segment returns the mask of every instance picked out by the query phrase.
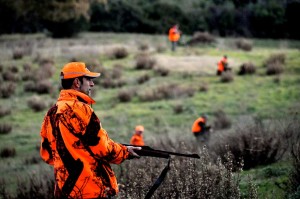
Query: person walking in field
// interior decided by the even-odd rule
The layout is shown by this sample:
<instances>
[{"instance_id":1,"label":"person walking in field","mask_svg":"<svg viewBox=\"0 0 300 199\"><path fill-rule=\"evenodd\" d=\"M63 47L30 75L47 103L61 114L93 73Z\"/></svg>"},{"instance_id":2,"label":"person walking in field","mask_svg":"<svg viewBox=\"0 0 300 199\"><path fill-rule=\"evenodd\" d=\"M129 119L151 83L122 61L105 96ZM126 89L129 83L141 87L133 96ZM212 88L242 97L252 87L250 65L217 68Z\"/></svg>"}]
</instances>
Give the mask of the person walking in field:
<instances>
[{"instance_id":1,"label":"person walking in field","mask_svg":"<svg viewBox=\"0 0 300 199\"><path fill-rule=\"evenodd\" d=\"M140 146L144 146L145 145L144 142L143 137L144 127L141 125L139 125L135 127L135 132L131 138L130 143L132 145Z\"/></svg>"},{"instance_id":2,"label":"person walking in field","mask_svg":"<svg viewBox=\"0 0 300 199\"><path fill-rule=\"evenodd\" d=\"M60 76L62 88L58 99L55 105L49 109L43 120L40 133L41 139L40 155L44 161L54 167L55 185L55 198L108 198L118 193L118 187L116 178L110 164L119 164L126 159L135 157L139 157L133 150L140 150L140 147L129 146L125 146L116 142L109 138L108 134L102 125L91 106L95 101L90 97L91 91L94 85L93 79L99 77L101 73L90 72L82 62L72 62L67 64L62 68Z\"/></svg>"},{"instance_id":3,"label":"person walking in field","mask_svg":"<svg viewBox=\"0 0 300 199\"><path fill-rule=\"evenodd\" d=\"M169 37L168 35L169 40L171 43L171 50L174 51L176 50L177 44L179 40L181 35L181 31L179 29L179 25L177 24L173 26L169 29Z\"/></svg>"},{"instance_id":4,"label":"person walking in field","mask_svg":"<svg viewBox=\"0 0 300 199\"><path fill-rule=\"evenodd\" d=\"M219 62L218 61L217 75L221 75L224 71L230 70L230 68L228 66L227 56L225 54Z\"/></svg>"},{"instance_id":5,"label":"person walking in field","mask_svg":"<svg viewBox=\"0 0 300 199\"><path fill-rule=\"evenodd\" d=\"M209 126L207 126L207 116L205 115L203 115L201 116L195 120L192 126L192 132L196 138L198 140L203 143L207 143L209 141L210 133L209 135L211 127Z\"/></svg>"}]
</instances>

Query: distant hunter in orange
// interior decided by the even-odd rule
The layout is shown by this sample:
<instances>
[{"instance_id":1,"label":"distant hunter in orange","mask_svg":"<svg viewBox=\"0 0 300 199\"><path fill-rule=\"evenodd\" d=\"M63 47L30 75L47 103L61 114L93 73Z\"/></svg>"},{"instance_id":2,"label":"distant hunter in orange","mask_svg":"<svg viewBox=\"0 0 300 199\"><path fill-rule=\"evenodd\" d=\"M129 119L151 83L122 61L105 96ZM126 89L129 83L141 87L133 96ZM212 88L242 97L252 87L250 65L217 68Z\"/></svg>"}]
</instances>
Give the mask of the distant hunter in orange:
<instances>
[{"instance_id":1,"label":"distant hunter in orange","mask_svg":"<svg viewBox=\"0 0 300 199\"><path fill-rule=\"evenodd\" d=\"M91 106L95 101L89 96L94 85L93 79L100 76L100 73L90 72L82 62L72 62L65 65L62 69L60 78L61 78L62 89L55 105L46 113L41 129L41 144L40 153L43 160L54 167L55 183L55 198L106 198L116 195L118 192L117 180L110 166L111 163L118 164L129 158L139 156L132 150L139 150L141 147L124 146L111 140Z\"/></svg>"},{"instance_id":2,"label":"distant hunter in orange","mask_svg":"<svg viewBox=\"0 0 300 199\"><path fill-rule=\"evenodd\" d=\"M169 38L168 36L170 43L171 41L172 49L171 47L172 51L173 51L177 50L176 49L177 44L180 38L181 32L179 29L179 25L177 24L175 25L169 29Z\"/></svg>"},{"instance_id":3,"label":"distant hunter in orange","mask_svg":"<svg viewBox=\"0 0 300 199\"><path fill-rule=\"evenodd\" d=\"M140 125L139 125L135 127L135 132L130 141L131 146L132 145L142 146L146 145L144 143L143 137L144 127Z\"/></svg>"}]
</instances>

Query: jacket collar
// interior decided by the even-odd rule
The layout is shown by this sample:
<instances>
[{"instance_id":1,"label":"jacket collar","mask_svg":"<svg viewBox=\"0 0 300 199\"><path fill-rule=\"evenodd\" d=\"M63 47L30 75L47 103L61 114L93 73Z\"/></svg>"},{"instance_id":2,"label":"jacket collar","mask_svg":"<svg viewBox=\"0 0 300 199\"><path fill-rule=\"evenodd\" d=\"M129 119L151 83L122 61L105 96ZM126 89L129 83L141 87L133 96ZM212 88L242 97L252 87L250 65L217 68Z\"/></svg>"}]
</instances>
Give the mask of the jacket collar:
<instances>
[{"instance_id":1,"label":"jacket collar","mask_svg":"<svg viewBox=\"0 0 300 199\"><path fill-rule=\"evenodd\" d=\"M81 92L77 91L73 89L65 89L61 90L58 100L58 101L67 100L76 100L83 101L85 103L90 104L94 104L95 102L92 98L85 94Z\"/></svg>"}]
</instances>

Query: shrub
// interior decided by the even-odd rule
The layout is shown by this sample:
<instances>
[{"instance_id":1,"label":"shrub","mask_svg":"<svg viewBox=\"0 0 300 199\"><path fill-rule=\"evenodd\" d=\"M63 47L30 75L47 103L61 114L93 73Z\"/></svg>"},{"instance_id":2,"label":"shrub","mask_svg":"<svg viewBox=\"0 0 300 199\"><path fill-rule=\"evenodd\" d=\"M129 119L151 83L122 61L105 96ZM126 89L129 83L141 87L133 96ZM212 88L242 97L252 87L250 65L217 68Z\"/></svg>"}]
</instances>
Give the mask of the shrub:
<instances>
[{"instance_id":1,"label":"shrub","mask_svg":"<svg viewBox=\"0 0 300 199\"><path fill-rule=\"evenodd\" d=\"M130 102L135 93L134 91L130 90L121 90L120 92L119 90L118 97L119 101L122 102Z\"/></svg>"},{"instance_id":2,"label":"shrub","mask_svg":"<svg viewBox=\"0 0 300 199\"><path fill-rule=\"evenodd\" d=\"M13 72L9 70L8 71L4 71L2 74L3 80L15 82L20 80L20 77L18 73Z\"/></svg>"},{"instance_id":3,"label":"shrub","mask_svg":"<svg viewBox=\"0 0 300 199\"><path fill-rule=\"evenodd\" d=\"M161 76L168 76L168 75L170 71L168 69L159 67L154 69L155 74L157 74Z\"/></svg>"},{"instance_id":4,"label":"shrub","mask_svg":"<svg viewBox=\"0 0 300 199\"><path fill-rule=\"evenodd\" d=\"M240 75L250 74L254 74L256 72L256 68L254 64L250 62L246 63L243 63L240 67L240 69L238 73Z\"/></svg>"},{"instance_id":5,"label":"shrub","mask_svg":"<svg viewBox=\"0 0 300 199\"><path fill-rule=\"evenodd\" d=\"M183 112L184 110L184 108L182 104L177 104L173 106L173 111L175 114L179 114Z\"/></svg>"},{"instance_id":6,"label":"shrub","mask_svg":"<svg viewBox=\"0 0 300 199\"><path fill-rule=\"evenodd\" d=\"M149 44L145 43L146 42L141 42L138 47L139 50L144 51L148 50L149 48Z\"/></svg>"},{"instance_id":7,"label":"shrub","mask_svg":"<svg viewBox=\"0 0 300 199\"><path fill-rule=\"evenodd\" d=\"M17 60L18 59L22 59L24 55L25 54L23 49L21 48L17 48L13 50L13 59Z\"/></svg>"},{"instance_id":8,"label":"shrub","mask_svg":"<svg viewBox=\"0 0 300 199\"><path fill-rule=\"evenodd\" d=\"M205 44L209 44L215 42L215 40L214 36L207 32L195 32L190 40L188 41L187 42L188 45L195 45L200 43Z\"/></svg>"},{"instance_id":9,"label":"shrub","mask_svg":"<svg viewBox=\"0 0 300 199\"><path fill-rule=\"evenodd\" d=\"M0 87L0 96L3 98L8 98L14 94L16 89L16 83L12 82L5 82L1 84Z\"/></svg>"},{"instance_id":10,"label":"shrub","mask_svg":"<svg viewBox=\"0 0 300 199\"><path fill-rule=\"evenodd\" d=\"M27 102L28 106L33 110L36 112L38 112L44 110L47 106L47 104L43 99L38 96L32 96Z\"/></svg>"},{"instance_id":11,"label":"shrub","mask_svg":"<svg viewBox=\"0 0 300 199\"><path fill-rule=\"evenodd\" d=\"M16 155L16 151L14 147L4 147L6 148L2 148L0 152L0 157L3 158L14 157Z\"/></svg>"},{"instance_id":12,"label":"shrub","mask_svg":"<svg viewBox=\"0 0 300 199\"><path fill-rule=\"evenodd\" d=\"M2 105L0 107L0 118L7 115L11 114L11 110L9 108Z\"/></svg>"},{"instance_id":13,"label":"shrub","mask_svg":"<svg viewBox=\"0 0 300 199\"><path fill-rule=\"evenodd\" d=\"M220 77L221 82L226 83L232 82L234 79L233 73L230 71L226 71L222 73L221 78Z\"/></svg>"},{"instance_id":14,"label":"shrub","mask_svg":"<svg viewBox=\"0 0 300 199\"><path fill-rule=\"evenodd\" d=\"M154 193L153 198L197 198L201 199L208 198L240 198L240 190L239 186L240 178L238 172L233 174L230 156L226 156L228 162L224 164L219 159L215 162L211 161L211 157L206 149L198 149L197 143L183 141L174 143L171 139L166 139L162 141L148 144L150 145L163 150L174 151L185 151L191 153L198 152L200 156L200 159L181 158L175 156L171 158L170 170L159 189ZM163 163L161 159L145 157L141 157L138 161L133 160L124 162L120 166L120 172L116 173L120 184L120 192L117 198L144 198L148 190L150 185L152 185L155 177L154 175L160 172L164 168L164 164L167 164L167 160ZM254 195L255 189L247 195ZM133 167L137 169L129 169Z\"/></svg>"},{"instance_id":15,"label":"shrub","mask_svg":"<svg viewBox=\"0 0 300 199\"><path fill-rule=\"evenodd\" d=\"M118 64L116 65L114 65L114 66L111 73L111 78L116 79L118 79L122 77L122 72L123 66Z\"/></svg>"},{"instance_id":16,"label":"shrub","mask_svg":"<svg viewBox=\"0 0 300 199\"><path fill-rule=\"evenodd\" d=\"M223 129L230 128L231 126L231 121L223 110L219 110L214 113L215 119L214 123L213 125L215 129Z\"/></svg>"},{"instance_id":17,"label":"shrub","mask_svg":"<svg viewBox=\"0 0 300 199\"><path fill-rule=\"evenodd\" d=\"M268 64L266 72L267 75L274 75L281 74L284 70L284 68L282 64L278 62L276 62Z\"/></svg>"},{"instance_id":18,"label":"shrub","mask_svg":"<svg viewBox=\"0 0 300 199\"><path fill-rule=\"evenodd\" d=\"M6 134L10 133L12 129L12 125L10 124L4 123L0 123L0 134Z\"/></svg>"},{"instance_id":19,"label":"shrub","mask_svg":"<svg viewBox=\"0 0 300 199\"><path fill-rule=\"evenodd\" d=\"M292 163L292 168L289 175L289 183L287 187L288 198L299 198L300 194L300 135L299 131L300 127L299 119L294 120L295 123L290 124L289 134L292 135L290 141L291 139L290 146L291 146L290 151Z\"/></svg>"},{"instance_id":20,"label":"shrub","mask_svg":"<svg viewBox=\"0 0 300 199\"><path fill-rule=\"evenodd\" d=\"M241 49L245 51L251 51L252 49L252 42L248 40L244 39L238 39L235 43L235 44L238 49Z\"/></svg>"},{"instance_id":21,"label":"shrub","mask_svg":"<svg viewBox=\"0 0 300 199\"><path fill-rule=\"evenodd\" d=\"M35 91L39 94L48 94L52 92L54 90L51 82L49 81L51 80L47 80L47 79L45 80L41 80L36 83L36 87Z\"/></svg>"},{"instance_id":22,"label":"shrub","mask_svg":"<svg viewBox=\"0 0 300 199\"><path fill-rule=\"evenodd\" d=\"M161 44L160 44L156 47L156 51L159 53L162 53L166 51L167 47L165 45Z\"/></svg>"},{"instance_id":23,"label":"shrub","mask_svg":"<svg viewBox=\"0 0 300 199\"><path fill-rule=\"evenodd\" d=\"M124 47L116 47L118 48L114 48L111 53L110 57L114 59L121 59L127 57L129 53L128 54L128 50Z\"/></svg>"},{"instance_id":24,"label":"shrub","mask_svg":"<svg viewBox=\"0 0 300 199\"><path fill-rule=\"evenodd\" d=\"M150 76L147 74L146 74L142 75L143 76L138 77L137 81L139 84L143 84L144 83L150 79Z\"/></svg>"},{"instance_id":25,"label":"shrub","mask_svg":"<svg viewBox=\"0 0 300 199\"><path fill-rule=\"evenodd\" d=\"M269 123L268 126L260 121L256 120L254 124L247 124L247 125L238 127L234 132L229 133L221 138L216 138L214 143L210 143L210 149L220 156L224 156L229 150L233 154L234 164L236 164L242 161L244 162L244 169L248 169L253 168L259 165L265 165L270 164L276 162L281 159L287 150L287 140L283 138L285 138L285 132L280 129L279 126L272 122L272 127Z\"/></svg>"},{"instance_id":26,"label":"shrub","mask_svg":"<svg viewBox=\"0 0 300 199\"><path fill-rule=\"evenodd\" d=\"M264 66L267 67L270 65L276 64L277 63L281 65L284 65L285 63L285 58L286 60L285 54L281 53L277 53L279 54L273 54L264 61Z\"/></svg>"},{"instance_id":27,"label":"shrub","mask_svg":"<svg viewBox=\"0 0 300 199\"><path fill-rule=\"evenodd\" d=\"M27 92L35 92L36 90L37 85L36 85L34 81L27 81L29 82L25 82L23 85L24 87L24 91Z\"/></svg>"},{"instance_id":28,"label":"shrub","mask_svg":"<svg viewBox=\"0 0 300 199\"><path fill-rule=\"evenodd\" d=\"M208 84L204 82L203 84L202 82L199 88L199 91L203 92L207 92L209 88Z\"/></svg>"},{"instance_id":29,"label":"shrub","mask_svg":"<svg viewBox=\"0 0 300 199\"><path fill-rule=\"evenodd\" d=\"M152 69L156 63L156 60L148 55L144 54L140 55L136 58L136 64L135 68L138 69Z\"/></svg>"},{"instance_id":30,"label":"shrub","mask_svg":"<svg viewBox=\"0 0 300 199\"><path fill-rule=\"evenodd\" d=\"M194 95L195 91L192 87L188 87L180 86L175 84L171 84L169 85L162 85L150 90L144 91L143 93L139 93L138 96L141 101L152 101L166 99L171 99L181 97L190 97Z\"/></svg>"}]
</instances>

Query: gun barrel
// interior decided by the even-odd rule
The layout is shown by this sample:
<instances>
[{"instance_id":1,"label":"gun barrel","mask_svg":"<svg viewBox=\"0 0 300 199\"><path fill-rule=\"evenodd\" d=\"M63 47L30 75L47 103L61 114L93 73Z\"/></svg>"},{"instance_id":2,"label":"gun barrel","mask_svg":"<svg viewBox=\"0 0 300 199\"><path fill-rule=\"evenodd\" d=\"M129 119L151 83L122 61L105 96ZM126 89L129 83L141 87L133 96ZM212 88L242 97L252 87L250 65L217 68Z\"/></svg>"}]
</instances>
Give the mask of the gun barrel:
<instances>
[{"instance_id":1,"label":"gun barrel","mask_svg":"<svg viewBox=\"0 0 300 199\"><path fill-rule=\"evenodd\" d=\"M138 155L143 156L157 157L164 158L169 158L171 154L172 155L186 157L200 159L200 156L197 154L186 154L174 152L159 150L154 149L148 146L138 146L142 148L141 150L137 150L135 151ZM124 144L122 145L129 146L134 146L136 145L132 145Z\"/></svg>"}]
</instances>

